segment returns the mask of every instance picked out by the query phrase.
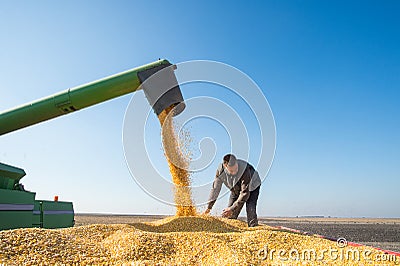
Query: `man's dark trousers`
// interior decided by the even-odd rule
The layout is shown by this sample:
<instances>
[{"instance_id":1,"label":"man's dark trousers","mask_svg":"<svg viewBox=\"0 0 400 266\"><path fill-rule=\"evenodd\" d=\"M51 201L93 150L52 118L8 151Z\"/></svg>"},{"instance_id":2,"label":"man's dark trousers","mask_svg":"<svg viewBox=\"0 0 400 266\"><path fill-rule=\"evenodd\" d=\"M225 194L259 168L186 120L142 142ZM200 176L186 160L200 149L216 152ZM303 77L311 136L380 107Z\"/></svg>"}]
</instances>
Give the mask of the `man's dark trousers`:
<instances>
[{"instance_id":1,"label":"man's dark trousers","mask_svg":"<svg viewBox=\"0 0 400 266\"><path fill-rule=\"evenodd\" d=\"M250 196L246 202L246 209L248 226L250 227L257 226L258 224L258 220L256 211L256 207L258 199L260 187L259 185L256 189L250 192ZM229 198L228 207L232 206L239 196L238 194L235 194L232 190ZM242 204L237 210L233 212L231 219L237 219L238 216L243 206Z\"/></svg>"}]
</instances>

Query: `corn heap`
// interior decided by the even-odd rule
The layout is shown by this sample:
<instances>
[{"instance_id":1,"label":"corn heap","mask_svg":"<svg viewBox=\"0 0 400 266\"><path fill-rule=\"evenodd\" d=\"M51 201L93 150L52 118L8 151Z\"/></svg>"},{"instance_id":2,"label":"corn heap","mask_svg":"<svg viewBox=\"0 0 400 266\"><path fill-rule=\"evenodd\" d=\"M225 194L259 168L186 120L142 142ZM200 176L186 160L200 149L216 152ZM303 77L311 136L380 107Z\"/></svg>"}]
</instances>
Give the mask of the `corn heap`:
<instances>
[{"instance_id":1,"label":"corn heap","mask_svg":"<svg viewBox=\"0 0 400 266\"><path fill-rule=\"evenodd\" d=\"M192 216L196 215L196 212L191 195L190 184L190 174L188 168L190 160L190 156L183 150L185 143L183 138L180 142L174 129L173 118L171 111L173 110L171 106L160 113L158 117L162 128L162 138L165 156L167 160L174 185L175 192L174 195L175 203L177 207L176 216Z\"/></svg>"},{"instance_id":2,"label":"corn heap","mask_svg":"<svg viewBox=\"0 0 400 266\"><path fill-rule=\"evenodd\" d=\"M175 216L153 222L117 225L93 225L62 229L41 229L35 228L0 231L0 264L11 265L395 265L400 262L400 257L396 257L390 262L380 261L376 258L383 258L383 253L369 247L338 247L336 242L316 237L280 231L265 225L249 229L246 224L240 221L206 216L179 217Z\"/></svg>"}]
</instances>

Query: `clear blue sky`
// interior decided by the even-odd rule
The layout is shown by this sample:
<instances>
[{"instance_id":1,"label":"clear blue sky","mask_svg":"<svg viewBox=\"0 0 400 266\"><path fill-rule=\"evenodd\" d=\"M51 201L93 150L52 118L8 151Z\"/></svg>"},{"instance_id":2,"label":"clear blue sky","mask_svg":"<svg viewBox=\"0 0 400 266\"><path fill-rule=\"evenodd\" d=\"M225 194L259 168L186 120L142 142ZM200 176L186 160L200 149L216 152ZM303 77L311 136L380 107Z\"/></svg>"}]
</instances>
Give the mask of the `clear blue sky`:
<instances>
[{"instance_id":1,"label":"clear blue sky","mask_svg":"<svg viewBox=\"0 0 400 266\"><path fill-rule=\"evenodd\" d=\"M265 1L261 4L226 1L176 2L152 1L0 1L0 110L4 110L66 89L165 57L173 62L201 59L220 61L236 67L248 74L262 89L269 102L275 117L277 130L277 147L275 160L269 175L263 184L259 201L259 214L265 216L327 215L335 216L400 217L400 49L400 1ZM137 213L157 213L172 214L174 209L155 200L143 192L132 180L125 162L121 140L123 117L131 96L128 95L73 114L0 137L0 162L22 167L28 175L22 180L27 189L37 192L37 199L50 199L59 194L61 200L73 201L76 212ZM222 198L215 208L215 215L225 206L228 198ZM155 144L153 153L162 152ZM184 97L190 95L183 90ZM194 129L195 134L204 135Z\"/></svg>"}]
</instances>

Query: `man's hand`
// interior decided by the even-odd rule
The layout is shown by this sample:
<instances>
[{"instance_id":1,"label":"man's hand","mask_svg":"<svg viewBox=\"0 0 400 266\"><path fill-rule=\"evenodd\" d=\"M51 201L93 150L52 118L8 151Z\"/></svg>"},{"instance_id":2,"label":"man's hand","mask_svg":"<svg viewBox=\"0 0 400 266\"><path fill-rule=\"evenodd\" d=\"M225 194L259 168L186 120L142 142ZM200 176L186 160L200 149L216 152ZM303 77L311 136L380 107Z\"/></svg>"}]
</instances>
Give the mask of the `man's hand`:
<instances>
[{"instance_id":1,"label":"man's hand","mask_svg":"<svg viewBox=\"0 0 400 266\"><path fill-rule=\"evenodd\" d=\"M227 209L224 209L222 213L222 217L227 218L231 218L233 213L233 211L229 208L225 208Z\"/></svg>"},{"instance_id":2,"label":"man's hand","mask_svg":"<svg viewBox=\"0 0 400 266\"><path fill-rule=\"evenodd\" d=\"M207 208L202 214L204 215L208 215L210 212L212 210Z\"/></svg>"}]
</instances>

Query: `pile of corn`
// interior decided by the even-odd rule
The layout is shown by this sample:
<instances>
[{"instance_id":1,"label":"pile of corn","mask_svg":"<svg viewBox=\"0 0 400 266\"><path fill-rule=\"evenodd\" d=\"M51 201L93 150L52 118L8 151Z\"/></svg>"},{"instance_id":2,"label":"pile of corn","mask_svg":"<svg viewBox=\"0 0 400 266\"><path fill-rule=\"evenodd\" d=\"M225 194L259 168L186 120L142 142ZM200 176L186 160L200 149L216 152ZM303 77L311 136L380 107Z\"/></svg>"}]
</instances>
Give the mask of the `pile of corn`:
<instances>
[{"instance_id":1,"label":"pile of corn","mask_svg":"<svg viewBox=\"0 0 400 266\"><path fill-rule=\"evenodd\" d=\"M190 154L185 153L184 147L188 143L184 143L189 139L183 138L180 142L177 134L176 134L173 121L172 110L171 106L160 113L158 117L162 128L162 139L164 150L164 154L167 160L174 185L175 185L174 198L177 207L176 216L191 216L196 215L196 210L192 198L190 186L190 172L187 170L190 162Z\"/></svg>"},{"instance_id":2,"label":"pile of corn","mask_svg":"<svg viewBox=\"0 0 400 266\"><path fill-rule=\"evenodd\" d=\"M381 252L363 247L349 247L339 248L334 241L282 231L266 226L260 226L249 229L245 223L235 220L205 216L195 217L171 217L154 222L118 225L93 225L62 229L17 229L0 232L0 264L13 265L142 265L294 265L384 265L385 263L372 260ZM346 253L350 250L357 250L360 254L366 250L371 251L368 261L361 255L359 261L350 257L346 258ZM312 249L316 251L318 257L301 258L302 252ZM329 253L330 249L338 250L337 258L332 258ZM328 250L323 259L317 260L324 250ZM300 257L295 261L295 249ZM280 249L287 252L279 256ZM292 251L292 258L287 254ZM386 263L387 266L394 263ZM344 254L341 259L340 253Z\"/></svg>"}]
</instances>

